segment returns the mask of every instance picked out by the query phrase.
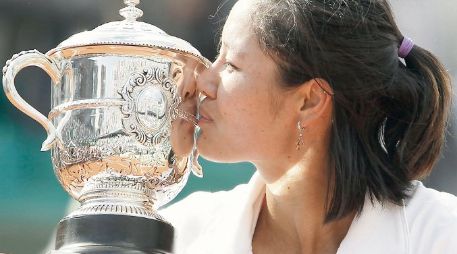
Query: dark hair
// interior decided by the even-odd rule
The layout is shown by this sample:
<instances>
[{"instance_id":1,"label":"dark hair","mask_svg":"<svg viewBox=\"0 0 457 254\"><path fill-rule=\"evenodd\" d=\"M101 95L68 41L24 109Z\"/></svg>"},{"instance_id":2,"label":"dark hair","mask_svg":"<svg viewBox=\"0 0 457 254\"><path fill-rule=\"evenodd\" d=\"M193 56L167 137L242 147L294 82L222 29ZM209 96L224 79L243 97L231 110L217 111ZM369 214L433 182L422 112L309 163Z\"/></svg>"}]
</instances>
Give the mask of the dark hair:
<instances>
[{"instance_id":1,"label":"dark hair","mask_svg":"<svg viewBox=\"0 0 457 254\"><path fill-rule=\"evenodd\" d=\"M280 75L287 87L297 86L314 78L326 79L333 90L334 101L332 135L329 150L333 166L329 181L329 197L325 222L340 218L354 211L361 212L366 195L381 202L390 201L399 205L407 195L411 180L428 175L439 156L444 140L451 98L450 78L441 63L429 52L416 45L403 62L398 56L398 49L403 37L396 24L390 7L386 0L258 0L252 12L253 23L252 27L262 48L279 66Z\"/></svg>"}]
</instances>

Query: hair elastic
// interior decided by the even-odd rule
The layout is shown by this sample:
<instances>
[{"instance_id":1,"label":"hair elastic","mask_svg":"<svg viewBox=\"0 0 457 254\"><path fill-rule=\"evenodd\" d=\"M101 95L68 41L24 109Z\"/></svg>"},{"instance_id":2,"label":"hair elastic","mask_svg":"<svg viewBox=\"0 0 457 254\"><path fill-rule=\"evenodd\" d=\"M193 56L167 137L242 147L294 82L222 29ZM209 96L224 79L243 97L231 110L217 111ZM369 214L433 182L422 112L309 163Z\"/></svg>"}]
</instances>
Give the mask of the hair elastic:
<instances>
[{"instance_id":1,"label":"hair elastic","mask_svg":"<svg viewBox=\"0 0 457 254\"><path fill-rule=\"evenodd\" d=\"M411 51L414 46L414 45L413 41L409 38L408 37L404 37L398 51L398 56L401 58L406 58Z\"/></svg>"}]
</instances>

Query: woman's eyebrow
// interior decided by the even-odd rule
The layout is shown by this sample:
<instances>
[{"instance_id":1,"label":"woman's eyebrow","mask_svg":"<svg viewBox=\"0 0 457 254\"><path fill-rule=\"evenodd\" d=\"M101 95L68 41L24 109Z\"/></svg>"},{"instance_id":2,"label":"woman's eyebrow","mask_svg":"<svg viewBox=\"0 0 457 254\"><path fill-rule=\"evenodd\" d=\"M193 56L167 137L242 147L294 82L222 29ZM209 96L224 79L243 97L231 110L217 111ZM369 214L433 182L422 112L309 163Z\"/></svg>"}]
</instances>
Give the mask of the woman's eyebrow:
<instances>
[{"instance_id":1,"label":"woman's eyebrow","mask_svg":"<svg viewBox=\"0 0 457 254\"><path fill-rule=\"evenodd\" d=\"M218 46L217 55L219 56L224 49L224 51L225 53L228 49L231 53L229 54L234 55L240 58L244 58L247 53L247 51L246 50L235 46L229 43L228 43L222 39L219 42Z\"/></svg>"}]
</instances>

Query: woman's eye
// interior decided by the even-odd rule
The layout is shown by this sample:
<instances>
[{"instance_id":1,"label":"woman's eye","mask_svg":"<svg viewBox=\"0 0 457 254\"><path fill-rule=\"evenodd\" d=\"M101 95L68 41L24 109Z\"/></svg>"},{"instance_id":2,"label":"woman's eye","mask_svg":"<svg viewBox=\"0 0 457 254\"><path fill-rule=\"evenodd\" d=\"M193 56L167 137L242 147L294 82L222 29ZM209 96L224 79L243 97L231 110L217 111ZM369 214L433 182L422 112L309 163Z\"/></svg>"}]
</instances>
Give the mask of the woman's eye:
<instances>
[{"instance_id":1,"label":"woman's eye","mask_svg":"<svg viewBox=\"0 0 457 254\"><path fill-rule=\"evenodd\" d=\"M237 67L232 64L229 62L225 62L224 65L224 70L229 71L227 72L232 72L237 70Z\"/></svg>"}]
</instances>

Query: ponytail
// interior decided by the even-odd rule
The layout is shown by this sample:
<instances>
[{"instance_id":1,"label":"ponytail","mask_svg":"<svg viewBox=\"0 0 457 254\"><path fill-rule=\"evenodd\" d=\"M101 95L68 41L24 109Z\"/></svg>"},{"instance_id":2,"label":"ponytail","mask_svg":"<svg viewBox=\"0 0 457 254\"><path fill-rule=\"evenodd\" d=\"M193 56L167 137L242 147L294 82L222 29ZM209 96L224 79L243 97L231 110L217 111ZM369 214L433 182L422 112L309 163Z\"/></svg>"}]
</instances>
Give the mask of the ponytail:
<instances>
[{"instance_id":1,"label":"ponytail","mask_svg":"<svg viewBox=\"0 0 457 254\"><path fill-rule=\"evenodd\" d=\"M434 55L419 46L415 45L412 50L405 59L406 66L401 70L403 72L403 81L414 90L416 90L410 105L410 120L406 126L403 137L397 145L395 160L398 163L403 164L407 171L407 175L410 180L421 178L429 174L435 163L438 159L444 142L452 96L452 92L450 78L447 71Z\"/></svg>"}]
</instances>

